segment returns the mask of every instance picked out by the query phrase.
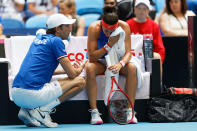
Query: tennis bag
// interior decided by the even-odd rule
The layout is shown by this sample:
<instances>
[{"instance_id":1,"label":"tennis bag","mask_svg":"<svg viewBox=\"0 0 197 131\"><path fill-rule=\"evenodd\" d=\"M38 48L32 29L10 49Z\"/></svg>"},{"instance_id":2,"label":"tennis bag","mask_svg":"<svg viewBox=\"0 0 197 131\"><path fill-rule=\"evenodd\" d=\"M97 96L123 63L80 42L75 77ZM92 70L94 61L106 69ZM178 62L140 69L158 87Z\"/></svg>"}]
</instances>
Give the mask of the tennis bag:
<instances>
[{"instance_id":1,"label":"tennis bag","mask_svg":"<svg viewBox=\"0 0 197 131\"><path fill-rule=\"evenodd\" d=\"M167 94L160 96L151 98L148 104L148 118L150 122L182 122L197 121L197 96L185 94Z\"/></svg>"}]
</instances>

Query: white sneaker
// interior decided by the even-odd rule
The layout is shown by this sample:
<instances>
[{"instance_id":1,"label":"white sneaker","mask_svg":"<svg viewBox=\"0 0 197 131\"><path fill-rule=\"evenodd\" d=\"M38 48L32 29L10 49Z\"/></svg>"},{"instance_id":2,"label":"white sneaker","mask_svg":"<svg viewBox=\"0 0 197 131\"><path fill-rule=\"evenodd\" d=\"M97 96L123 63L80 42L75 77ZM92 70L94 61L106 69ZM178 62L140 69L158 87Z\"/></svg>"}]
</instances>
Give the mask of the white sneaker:
<instances>
[{"instance_id":1,"label":"white sneaker","mask_svg":"<svg viewBox=\"0 0 197 131\"><path fill-rule=\"evenodd\" d=\"M37 120L33 118L29 112L29 109L21 108L18 114L18 118L23 121L26 126L31 127L40 127L41 126L40 122L37 121Z\"/></svg>"},{"instance_id":2,"label":"white sneaker","mask_svg":"<svg viewBox=\"0 0 197 131\"><path fill-rule=\"evenodd\" d=\"M135 124L139 123L138 122L137 117L136 119L135 114L134 112L134 116L132 120L132 109L130 108L128 109L127 110L127 119L128 123Z\"/></svg>"},{"instance_id":3,"label":"white sneaker","mask_svg":"<svg viewBox=\"0 0 197 131\"><path fill-rule=\"evenodd\" d=\"M89 112L91 112L91 122L89 122L93 125L103 124L103 121L100 116L101 115L98 111L98 109L92 109L94 110L90 109Z\"/></svg>"},{"instance_id":4,"label":"white sneaker","mask_svg":"<svg viewBox=\"0 0 197 131\"><path fill-rule=\"evenodd\" d=\"M53 113L52 110L48 109L49 110L42 110L38 107L39 108L36 108L30 111L30 112L32 116L33 117L45 126L51 128L59 127L58 126L58 124L54 122L52 122L52 120L50 116L50 113Z\"/></svg>"}]
</instances>

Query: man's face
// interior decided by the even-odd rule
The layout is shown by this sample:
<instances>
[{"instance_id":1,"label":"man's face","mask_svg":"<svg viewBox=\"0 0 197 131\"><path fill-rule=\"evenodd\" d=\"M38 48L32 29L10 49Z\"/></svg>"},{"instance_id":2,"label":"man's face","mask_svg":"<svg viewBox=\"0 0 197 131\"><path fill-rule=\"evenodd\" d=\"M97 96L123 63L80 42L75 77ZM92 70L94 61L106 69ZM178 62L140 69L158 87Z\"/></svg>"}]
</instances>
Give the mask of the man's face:
<instances>
[{"instance_id":1,"label":"man's face","mask_svg":"<svg viewBox=\"0 0 197 131\"><path fill-rule=\"evenodd\" d=\"M143 21L146 20L147 17L149 13L149 10L147 6L143 4L139 4L139 5L135 7L135 14L137 18L138 19Z\"/></svg>"},{"instance_id":2,"label":"man's face","mask_svg":"<svg viewBox=\"0 0 197 131\"><path fill-rule=\"evenodd\" d=\"M111 7L116 6L116 0L105 0L105 6L107 6Z\"/></svg>"},{"instance_id":3,"label":"man's face","mask_svg":"<svg viewBox=\"0 0 197 131\"><path fill-rule=\"evenodd\" d=\"M61 40L65 40L68 39L69 35L72 30L72 24L68 25L61 25L63 26L59 27L58 32L60 35L59 36L63 39Z\"/></svg>"}]
</instances>

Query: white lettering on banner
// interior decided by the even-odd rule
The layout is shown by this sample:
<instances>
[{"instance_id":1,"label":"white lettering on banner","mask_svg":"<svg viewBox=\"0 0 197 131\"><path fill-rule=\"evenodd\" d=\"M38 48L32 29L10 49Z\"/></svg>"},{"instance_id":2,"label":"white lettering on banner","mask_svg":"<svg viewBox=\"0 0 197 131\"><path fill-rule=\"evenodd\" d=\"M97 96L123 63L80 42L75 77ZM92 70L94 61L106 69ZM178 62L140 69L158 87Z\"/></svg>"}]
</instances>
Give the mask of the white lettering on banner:
<instances>
[{"instance_id":1,"label":"white lettering on banner","mask_svg":"<svg viewBox=\"0 0 197 131\"><path fill-rule=\"evenodd\" d=\"M39 40L41 39L35 38L34 41L35 44L44 44L44 46L47 42L47 39Z\"/></svg>"}]
</instances>

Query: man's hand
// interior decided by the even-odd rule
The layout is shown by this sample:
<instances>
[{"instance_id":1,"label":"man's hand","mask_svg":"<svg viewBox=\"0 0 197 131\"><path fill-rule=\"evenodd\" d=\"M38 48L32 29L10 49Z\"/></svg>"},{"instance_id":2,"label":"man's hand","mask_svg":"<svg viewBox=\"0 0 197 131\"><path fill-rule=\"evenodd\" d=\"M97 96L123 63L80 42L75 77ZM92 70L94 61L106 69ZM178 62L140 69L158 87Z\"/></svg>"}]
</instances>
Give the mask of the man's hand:
<instances>
[{"instance_id":1,"label":"man's hand","mask_svg":"<svg viewBox=\"0 0 197 131\"><path fill-rule=\"evenodd\" d=\"M75 68L79 68L80 64L81 66L81 61L76 61L71 65Z\"/></svg>"},{"instance_id":2,"label":"man's hand","mask_svg":"<svg viewBox=\"0 0 197 131\"><path fill-rule=\"evenodd\" d=\"M76 68L81 68L79 67L84 68L85 64L89 61L87 60L83 60L79 61L75 61L73 64L73 67Z\"/></svg>"}]
</instances>

